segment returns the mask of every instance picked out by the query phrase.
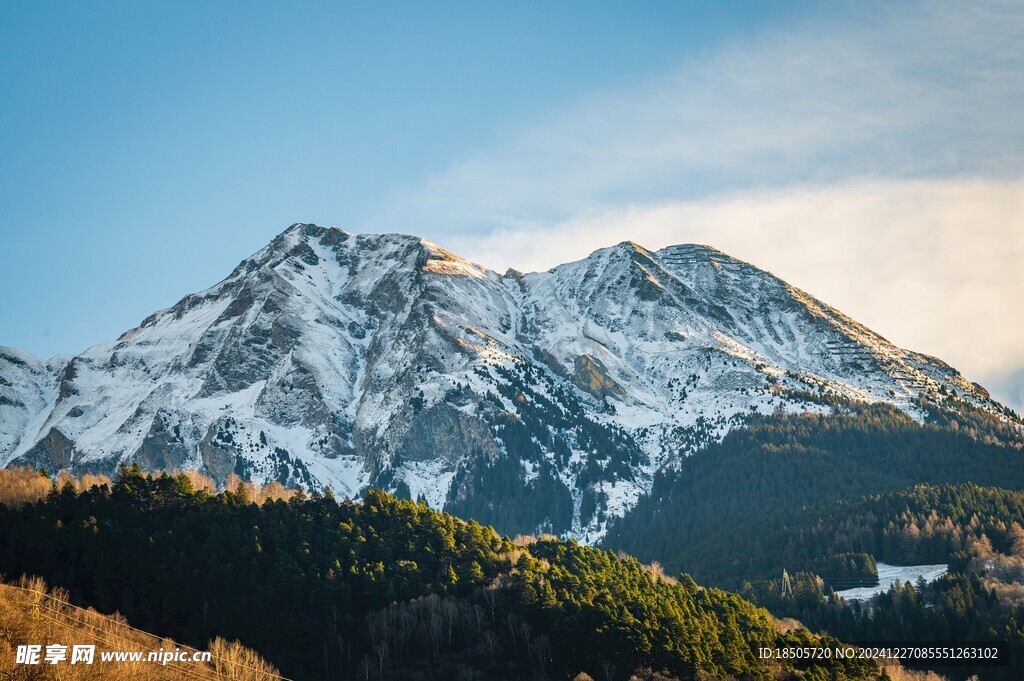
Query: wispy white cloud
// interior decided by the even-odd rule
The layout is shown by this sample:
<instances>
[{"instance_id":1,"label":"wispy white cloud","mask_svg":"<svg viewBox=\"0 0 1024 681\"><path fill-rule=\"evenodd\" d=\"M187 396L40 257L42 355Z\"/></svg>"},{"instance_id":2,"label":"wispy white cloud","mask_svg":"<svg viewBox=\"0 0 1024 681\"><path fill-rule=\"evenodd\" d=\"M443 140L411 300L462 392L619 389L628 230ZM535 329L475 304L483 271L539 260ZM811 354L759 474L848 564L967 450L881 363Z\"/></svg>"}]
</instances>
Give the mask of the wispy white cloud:
<instances>
[{"instance_id":1,"label":"wispy white cloud","mask_svg":"<svg viewBox=\"0 0 1024 681\"><path fill-rule=\"evenodd\" d=\"M789 29L775 30L686 61L678 69L630 89L596 94L530 124L494 147L452 165L412 192L398 197L383 221L448 232L564 218L597 205L701 196L727 189L833 182L855 177L1015 176L1024 172L1024 128L1019 121L1024 105L1024 4L1017 2L950 3L922 2L840 5Z\"/></svg>"}]
</instances>

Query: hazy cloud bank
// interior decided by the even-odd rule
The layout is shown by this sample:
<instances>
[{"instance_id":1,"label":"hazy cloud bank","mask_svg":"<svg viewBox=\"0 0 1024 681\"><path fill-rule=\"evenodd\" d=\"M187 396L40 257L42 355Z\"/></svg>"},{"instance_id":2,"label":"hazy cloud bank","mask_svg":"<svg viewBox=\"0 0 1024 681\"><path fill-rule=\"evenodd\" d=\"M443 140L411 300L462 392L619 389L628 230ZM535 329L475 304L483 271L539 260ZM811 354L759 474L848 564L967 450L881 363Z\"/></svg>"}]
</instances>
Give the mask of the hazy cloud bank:
<instances>
[{"instance_id":1,"label":"hazy cloud bank","mask_svg":"<svg viewBox=\"0 0 1024 681\"><path fill-rule=\"evenodd\" d=\"M647 206L596 211L551 226L497 230L487 237L456 237L445 242L455 251L496 269L544 270L559 263L584 257L594 250L629 238L653 250L673 243L705 243L768 270L858 319L899 345L941 357L990 389L1020 411L1024 372L1024 273L1024 181L945 180L941 181L885 181L762 192L704 200L659 203Z\"/></svg>"}]
</instances>

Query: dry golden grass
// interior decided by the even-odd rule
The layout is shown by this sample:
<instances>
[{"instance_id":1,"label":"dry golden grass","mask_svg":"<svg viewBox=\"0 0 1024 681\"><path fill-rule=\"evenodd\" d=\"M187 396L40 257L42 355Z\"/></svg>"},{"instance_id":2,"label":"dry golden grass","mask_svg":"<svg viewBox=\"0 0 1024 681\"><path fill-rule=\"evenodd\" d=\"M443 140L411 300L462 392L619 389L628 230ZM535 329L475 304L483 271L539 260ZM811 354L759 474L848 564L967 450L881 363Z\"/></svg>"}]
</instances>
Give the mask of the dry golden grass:
<instances>
[{"instance_id":1,"label":"dry golden grass","mask_svg":"<svg viewBox=\"0 0 1024 681\"><path fill-rule=\"evenodd\" d=\"M948 681L947 677L938 674L930 671L923 671L906 669L896 664L885 667L891 681ZM977 677L973 676L967 681L977 681Z\"/></svg>"},{"instance_id":2,"label":"dry golden grass","mask_svg":"<svg viewBox=\"0 0 1024 681\"><path fill-rule=\"evenodd\" d=\"M194 651L190 648L131 627L120 615L109 616L70 605L65 591L58 589L48 590L40 578L24 578L17 584L0 584L0 677L14 681L99 679L136 680L152 679L191 681L200 680L269 681L282 678L274 668L253 651L233 642L217 639L210 643L211 663L171 662L166 665L152 662L100 662L100 651ZM43 663L36 665L16 664L17 645L41 645L58 644L69 646L94 644L96 648L94 664L70 664L67 660L53 665Z\"/></svg>"}]
</instances>

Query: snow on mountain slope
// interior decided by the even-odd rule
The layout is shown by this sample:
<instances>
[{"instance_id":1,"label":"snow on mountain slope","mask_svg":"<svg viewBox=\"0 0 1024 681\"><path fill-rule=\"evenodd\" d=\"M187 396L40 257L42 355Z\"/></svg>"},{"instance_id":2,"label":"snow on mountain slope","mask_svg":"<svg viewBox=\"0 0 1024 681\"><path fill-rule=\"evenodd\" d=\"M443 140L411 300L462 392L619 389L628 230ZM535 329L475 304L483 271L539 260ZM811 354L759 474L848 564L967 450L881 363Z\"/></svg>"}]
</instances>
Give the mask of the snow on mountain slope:
<instances>
[{"instance_id":1,"label":"snow on mountain slope","mask_svg":"<svg viewBox=\"0 0 1024 681\"><path fill-rule=\"evenodd\" d=\"M383 486L514 531L549 529L595 542L609 519L629 509L660 467L734 427L750 412L824 410L809 394L823 390L860 400L887 401L912 414L918 393L954 392L979 408L1000 412L987 395L939 360L899 349L851 319L773 276L708 247L687 245L650 252L628 241L543 273L499 275L414 236L353 234L299 223L242 263L221 283L153 315L115 341L47 366L22 351L0 349L0 462L110 472L121 461L137 461L148 469L198 468L222 481L233 472L249 479L332 489L350 497L371 485Z\"/></svg>"},{"instance_id":2,"label":"snow on mountain slope","mask_svg":"<svg viewBox=\"0 0 1024 681\"><path fill-rule=\"evenodd\" d=\"M17 448L25 434L56 396L51 388L52 380L51 372L44 363L29 353L13 348L0 346L0 453L11 452Z\"/></svg>"}]
</instances>

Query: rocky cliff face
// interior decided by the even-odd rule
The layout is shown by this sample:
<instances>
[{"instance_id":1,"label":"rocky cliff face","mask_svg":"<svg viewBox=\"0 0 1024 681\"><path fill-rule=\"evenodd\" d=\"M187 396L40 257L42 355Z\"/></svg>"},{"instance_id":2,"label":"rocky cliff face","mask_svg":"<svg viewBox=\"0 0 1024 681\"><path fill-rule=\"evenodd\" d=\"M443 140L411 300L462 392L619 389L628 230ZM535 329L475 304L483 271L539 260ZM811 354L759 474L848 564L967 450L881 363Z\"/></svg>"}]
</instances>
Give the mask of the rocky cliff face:
<instances>
[{"instance_id":1,"label":"rocky cliff face","mask_svg":"<svg viewBox=\"0 0 1024 681\"><path fill-rule=\"evenodd\" d=\"M354 497L371 484L426 498L433 506L477 517L509 531L554 530L592 541L602 536L608 517L623 514L649 486L655 470L736 426L751 412L825 410L814 395L830 393L860 400L890 402L912 414L918 393L955 393L971 405L999 414L1003 409L942 361L902 349L778 278L708 247L683 244L652 253L629 241L543 273L499 275L414 236L353 234L299 223L243 262L224 281L148 318L113 342L97 345L80 355L44 363L22 351L0 348L0 461L86 471L112 471L120 461L137 461L149 469L197 468L222 481L233 471L247 479L298 484Z\"/></svg>"}]
</instances>

